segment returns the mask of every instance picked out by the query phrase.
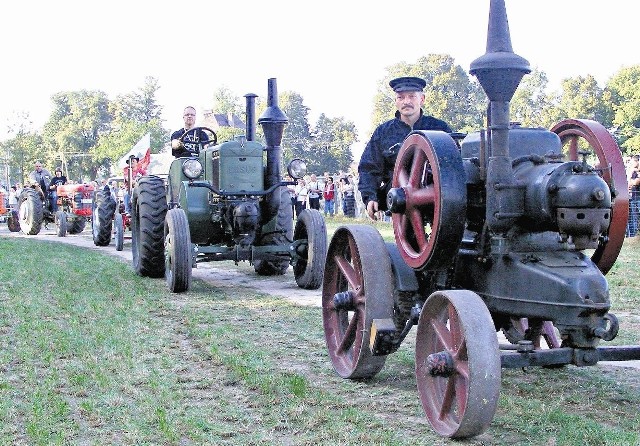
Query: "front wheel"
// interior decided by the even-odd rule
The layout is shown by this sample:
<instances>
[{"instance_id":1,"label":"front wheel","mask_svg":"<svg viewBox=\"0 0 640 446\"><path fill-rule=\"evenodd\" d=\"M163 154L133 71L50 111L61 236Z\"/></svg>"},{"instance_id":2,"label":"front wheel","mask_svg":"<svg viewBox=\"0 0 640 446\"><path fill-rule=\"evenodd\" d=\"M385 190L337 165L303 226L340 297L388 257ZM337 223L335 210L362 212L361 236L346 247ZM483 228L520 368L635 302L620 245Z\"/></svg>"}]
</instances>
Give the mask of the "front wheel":
<instances>
[{"instance_id":1,"label":"front wheel","mask_svg":"<svg viewBox=\"0 0 640 446\"><path fill-rule=\"evenodd\" d=\"M165 223L165 275L167 286L172 292L178 293L186 291L190 288L192 273L191 266L191 246L188 220L183 209L179 208L173 208L167 212Z\"/></svg>"},{"instance_id":2,"label":"front wheel","mask_svg":"<svg viewBox=\"0 0 640 446\"><path fill-rule=\"evenodd\" d=\"M499 395L501 375L501 363L498 342L492 317L485 303L476 293L466 290L448 290L433 293L424 304L419 320L416 336L416 347L415 372L420 397L424 411L434 430L440 435L453 438L464 438L478 435L486 430L496 411Z\"/></svg>"},{"instance_id":3,"label":"front wheel","mask_svg":"<svg viewBox=\"0 0 640 446\"><path fill-rule=\"evenodd\" d=\"M293 271L296 282L300 288L307 289L316 289L321 286L325 267L327 244L327 233L324 219L321 213L314 209L305 209L299 216L296 223L294 233L294 242L300 240L304 242L299 246L298 259L294 262Z\"/></svg>"},{"instance_id":4,"label":"front wheel","mask_svg":"<svg viewBox=\"0 0 640 446\"><path fill-rule=\"evenodd\" d=\"M159 176L144 176L138 180L138 184L133 191L131 207L132 256L134 269L138 275L158 278L164 277L165 271L164 246L164 223L167 210L164 182Z\"/></svg>"},{"instance_id":5,"label":"front wheel","mask_svg":"<svg viewBox=\"0 0 640 446\"><path fill-rule=\"evenodd\" d=\"M55 220L56 230L57 236L61 237L65 237L67 232L67 217L65 211L57 211L55 215Z\"/></svg>"},{"instance_id":6,"label":"front wheel","mask_svg":"<svg viewBox=\"0 0 640 446\"><path fill-rule=\"evenodd\" d=\"M115 246L117 251L123 251L124 235L124 226L123 217L121 213L116 213L114 219L114 225L115 229L114 230Z\"/></svg>"},{"instance_id":7,"label":"front wheel","mask_svg":"<svg viewBox=\"0 0 640 446\"><path fill-rule=\"evenodd\" d=\"M36 190L29 188L25 188L20 195L19 200L19 222L22 232L29 235L36 235L40 232L44 216L43 202L39 194Z\"/></svg>"},{"instance_id":8,"label":"front wheel","mask_svg":"<svg viewBox=\"0 0 640 446\"><path fill-rule=\"evenodd\" d=\"M92 203L92 218L91 220L93 241L96 246L105 246L109 245L111 239L112 223L113 218L116 208L116 203L111 194L112 193L103 190L99 190L95 192Z\"/></svg>"}]
</instances>

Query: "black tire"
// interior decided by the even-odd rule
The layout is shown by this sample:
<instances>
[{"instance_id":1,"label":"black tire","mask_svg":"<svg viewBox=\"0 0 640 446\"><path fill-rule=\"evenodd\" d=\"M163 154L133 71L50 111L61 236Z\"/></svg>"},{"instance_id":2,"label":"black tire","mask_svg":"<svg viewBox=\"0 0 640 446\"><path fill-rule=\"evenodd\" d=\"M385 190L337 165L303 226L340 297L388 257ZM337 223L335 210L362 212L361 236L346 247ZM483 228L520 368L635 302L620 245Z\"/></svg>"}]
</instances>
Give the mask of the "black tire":
<instances>
[{"instance_id":1,"label":"black tire","mask_svg":"<svg viewBox=\"0 0 640 446\"><path fill-rule=\"evenodd\" d=\"M86 218L81 216L75 216L71 222L68 229L69 234L77 234L81 233L84 229L86 225Z\"/></svg>"},{"instance_id":2,"label":"black tire","mask_svg":"<svg viewBox=\"0 0 640 446\"><path fill-rule=\"evenodd\" d=\"M124 242L124 226L123 217L121 213L116 213L114 219L114 225L115 229L114 230L115 246L117 251L122 251Z\"/></svg>"},{"instance_id":3,"label":"black tire","mask_svg":"<svg viewBox=\"0 0 640 446\"><path fill-rule=\"evenodd\" d=\"M7 225L10 232L16 232L20 231L20 228L18 212L16 210L12 210L7 220Z\"/></svg>"},{"instance_id":4,"label":"black tire","mask_svg":"<svg viewBox=\"0 0 640 446\"><path fill-rule=\"evenodd\" d=\"M134 269L138 275L158 278L165 277L164 224L167 211L164 182L161 178L154 176L144 176L138 180L138 185L133 189L131 208L132 254Z\"/></svg>"},{"instance_id":5,"label":"black tire","mask_svg":"<svg viewBox=\"0 0 640 446\"><path fill-rule=\"evenodd\" d=\"M58 237L65 237L67 233L67 214L63 211L56 211L55 217L56 233Z\"/></svg>"},{"instance_id":6,"label":"black tire","mask_svg":"<svg viewBox=\"0 0 640 446\"><path fill-rule=\"evenodd\" d=\"M290 244L293 237L293 212L291 206L291 201L289 192L286 187L280 187L279 194L274 192L274 197L279 197L278 213L276 217L276 226L274 230L261 237L258 245L286 245ZM281 275L285 274L290 264L290 259L280 261L264 260L256 260L254 263L254 270L260 275L266 276Z\"/></svg>"},{"instance_id":7,"label":"black tire","mask_svg":"<svg viewBox=\"0 0 640 446\"><path fill-rule=\"evenodd\" d=\"M43 201L39 194L36 190L29 188L25 188L20 195L19 200L19 222L22 232L28 235L36 235L40 232L43 221L44 214L43 207Z\"/></svg>"},{"instance_id":8,"label":"black tire","mask_svg":"<svg viewBox=\"0 0 640 446\"><path fill-rule=\"evenodd\" d=\"M187 217L183 209L179 208L174 208L167 211L165 222L165 275L167 286L172 292L177 293L188 291L190 287L192 277L191 248L189 225Z\"/></svg>"},{"instance_id":9,"label":"black tire","mask_svg":"<svg viewBox=\"0 0 640 446\"><path fill-rule=\"evenodd\" d=\"M111 240L112 226L112 222L116 207L116 203L110 192L107 192L103 190L99 190L94 193L92 204L92 218L91 220L93 241L96 246L108 246Z\"/></svg>"},{"instance_id":10,"label":"black tire","mask_svg":"<svg viewBox=\"0 0 640 446\"><path fill-rule=\"evenodd\" d=\"M305 209L301 213L296 222L294 234L294 242L300 240L306 240L305 244L300 245L301 252L297 253L301 257L294 261L293 268L295 280L299 287L305 289L318 289L322 283L326 259L327 245L327 233L324 219L321 213L314 209Z\"/></svg>"}]
</instances>

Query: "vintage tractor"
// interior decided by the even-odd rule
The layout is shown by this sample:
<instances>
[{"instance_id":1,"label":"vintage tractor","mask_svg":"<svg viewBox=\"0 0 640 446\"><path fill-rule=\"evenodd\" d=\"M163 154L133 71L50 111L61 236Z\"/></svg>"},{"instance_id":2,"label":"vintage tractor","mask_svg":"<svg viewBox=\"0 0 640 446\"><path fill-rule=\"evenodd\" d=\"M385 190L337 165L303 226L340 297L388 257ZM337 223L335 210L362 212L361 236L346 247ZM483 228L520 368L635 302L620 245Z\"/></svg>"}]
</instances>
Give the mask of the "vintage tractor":
<instances>
[{"instance_id":1,"label":"vintage tractor","mask_svg":"<svg viewBox=\"0 0 640 446\"><path fill-rule=\"evenodd\" d=\"M282 156L281 139L288 119L277 105L276 79L269 79L267 108L258 121L264 131L266 146L255 140L255 94L246 94L246 134L217 145L217 135L210 129L198 127L210 135L208 146L202 145L198 157L177 158L172 162L167 180L156 176L142 176L133 191L131 219L133 267L140 276L165 277L171 292L182 292L190 289L191 269L201 262L228 260L236 262L249 261L259 275L283 275L291 264L298 287L312 290L321 286L325 260L327 237L323 216L316 210L306 210L298 217L294 229L292 208L287 185L295 183L281 179ZM288 164L288 173L294 180L304 175L307 166L297 158Z\"/></svg>"},{"instance_id":2,"label":"vintage tractor","mask_svg":"<svg viewBox=\"0 0 640 446\"><path fill-rule=\"evenodd\" d=\"M478 435L488 427L497 409L502 367L593 365L602 360L614 361L640 359L640 346L599 346L600 342L614 340L619 328L617 317L610 313L609 289L605 275L615 262L623 243L628 213L627 181L620 151L608 131L595 121L570 119L561 122L551 129L525 128L509 122L509 103L523 75L531 72L527 61L512 51L504 0L491 0L486 54L472 62L470 73L477 77L489 99L487 128L467 135L458 146L452 135L436 131L414 131L405 139L398 154L387 202L392 218L396 244L386 243L371 225L346 225L337 229L329 244L322 292L323 322L328 354L337 373L345 379L370 378L380 371L388 355L396 351L411 329L416 324L415 371L420 400L432 428L443 436L460 438ZM503 330L509 342L499 343L496 332ZM589 151L595 153L595 162L589 163Z\"/></svg>"},{"instance_id":3,"label":"vintage tractor","mask_svg":"<svg viewBox=\"0 0 640 446\"><path fill-rule=\"evenodd\" d=\"M67 234L78 234L84 230L87 220L91 218L91 205L94 185L88 184L68 184L57 186L57 200L58 210L54 214L50 209L49 196L44 194L39 186L25 187L18 198L18 213L20 229L26 234L35 236L40 232L42 224L55 223L57 236L63 237Z\"/></svg>"}]
</instances>

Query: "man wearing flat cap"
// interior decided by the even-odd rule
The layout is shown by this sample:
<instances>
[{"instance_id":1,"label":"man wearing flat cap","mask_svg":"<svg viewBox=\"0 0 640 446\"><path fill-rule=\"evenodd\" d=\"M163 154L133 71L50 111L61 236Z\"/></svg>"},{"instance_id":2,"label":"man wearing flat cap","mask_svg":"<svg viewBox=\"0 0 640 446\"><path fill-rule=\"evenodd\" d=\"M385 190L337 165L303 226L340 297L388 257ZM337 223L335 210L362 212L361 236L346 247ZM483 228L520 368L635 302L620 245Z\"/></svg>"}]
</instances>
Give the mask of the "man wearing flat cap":
<instances>
[{"instance_id":1,"label":"man wearing flat cap","mask_svg":"<svg viewBox=\"0 0 640 446\"><path fill-rule=\"evenodd\" d=\"M425 80L417 77L400 77L390 81L389 85L395 93L395 103L397 110L394 118L379 125L373 133L361 157L358 168L359 176L359 189L369 217L375 221L377 211L386 209L386 195L390 187L397 155L405 138L414 130L437 130L452 133L450 126L442 120L423 114Z\"/></svg>"}]
</instances>

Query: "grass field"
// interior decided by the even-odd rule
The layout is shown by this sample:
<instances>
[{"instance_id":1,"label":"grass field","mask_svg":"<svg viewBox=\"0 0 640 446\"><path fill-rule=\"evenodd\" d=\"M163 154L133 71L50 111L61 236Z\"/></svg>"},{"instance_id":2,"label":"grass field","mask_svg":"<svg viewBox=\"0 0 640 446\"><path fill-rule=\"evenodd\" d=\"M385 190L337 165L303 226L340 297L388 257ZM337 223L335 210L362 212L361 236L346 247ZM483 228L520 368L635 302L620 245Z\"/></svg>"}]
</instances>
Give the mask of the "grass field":
<instances>
[{"instance_id":1,"label":"grass field","mask_svg":"<svg viewBox=\"0 0 640 446\"><path fill-rule=\"evenodd\" d=\"M320 308L295 305L283 298L261 294L250 288L219 287L196 280L190 292L178 295L168 293L162 280L137 277L130 265L96 251L35 239L3 237L0 241L0 439L2 445L404 445L640 445L640 370L609 366L513 369L503 369L501 394L496 415L486 434L463 442L448 441L433 433L425 417L416 390L412 336L388 359L382 371L371 380L349 381L336 376L326 352ZM640 242L629 239L608 277L614 312L620 317L620 333L614 344L640 344L639 272ZM353 221L328 221L329 233L340 223ZM390 230L389 225L377 224L383 233Z\"/></svg>"}]
</instances>

